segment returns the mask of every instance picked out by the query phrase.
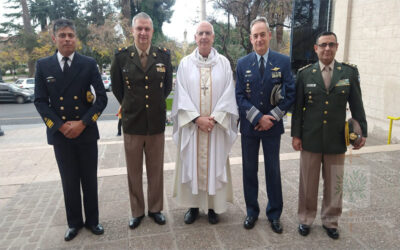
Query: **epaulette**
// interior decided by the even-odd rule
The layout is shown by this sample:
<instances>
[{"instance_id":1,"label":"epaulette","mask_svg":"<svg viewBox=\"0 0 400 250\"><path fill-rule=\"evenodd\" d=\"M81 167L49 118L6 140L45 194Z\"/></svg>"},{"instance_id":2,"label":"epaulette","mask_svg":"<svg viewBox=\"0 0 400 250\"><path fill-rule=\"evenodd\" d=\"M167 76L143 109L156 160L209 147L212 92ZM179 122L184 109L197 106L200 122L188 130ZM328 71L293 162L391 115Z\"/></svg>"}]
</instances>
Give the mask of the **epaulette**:
<instances>
[{"instance_id":1,"label":"epaulette","mask_svg":"<svg viewBox=\"0 0 400 250\"><path fill-rule=\"evenodd\" d=\"M305 66L304 66L299 69L298 68L298 72L299 72L307 68L313 64L309 64Z\"/></svg>"},{"instance_id":2,"label":"epaulette","mask_svg":"<svg viewBox=\"0 0 400 250\"><path fill-rule=\"evenodd\" d=\"M125 51L129 48L127 47L118 47L120 48L116 49L115 54L117 54Z\"/></svg>"},{"instance_id":3,"label":"epaulette","mask_svg":"<svg viewBox=\"0 0 400 250\"><path fill-rule=\"evenodd\" d=\"M169 55L170 55L170 50L164 47L162 48L163 47L158 47L158 50L163 53L165 53Z\"/></svg>"},{"instance_id":4,"label":"epaulette","mask_svg":"<svg viewBox=\"0 0 400 250\"><path fill-rule=\"evenodd\" d=\"M352 68L357 69L357 65L349 63L350 62L342 62L342 64L346 65Z\"/></svg>"}]
</instances>

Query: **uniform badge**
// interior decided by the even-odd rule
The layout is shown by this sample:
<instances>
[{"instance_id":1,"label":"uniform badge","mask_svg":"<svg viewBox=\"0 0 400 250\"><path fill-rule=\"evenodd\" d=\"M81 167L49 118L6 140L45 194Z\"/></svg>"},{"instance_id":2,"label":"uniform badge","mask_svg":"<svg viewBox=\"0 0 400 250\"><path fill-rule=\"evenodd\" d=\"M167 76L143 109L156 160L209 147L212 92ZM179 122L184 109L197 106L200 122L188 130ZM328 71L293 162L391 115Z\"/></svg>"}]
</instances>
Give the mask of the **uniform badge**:
<instances>
[{"instance_id":1,"label":"uniform badge","mask_svg":"<svg viewBox=\"0 0 400 250\"><path fill-rule=\"evenodd\" d=\"M56 79L52 76L50 76L46 78L47 83L52 83L56 82Z\"/></svg>"},{"instance_id":2,"label":"uniform badge","mask_svg":"<svg viewBox=\"0 0 400 250\"><path fill-rule=\"evenodd\" d=\"M131 52L131 53L130 57L133 58L135 54L135 52Z\"/></svg>"},{"instance_id":3,"label":"uniform badge","mask_svg":"<svg viewBox=\"0 0 400 250\"><path fill-rule=\"evenodd\" d=\"M270 70L274 71L277 71L281 68L275 67Z\"/></svg>"},{"instance_id":4,"label":"uniform badge","mask_svg":"<svg viewBox=\"0 0 400 250\"><path fill-rule=\"evenodd\" d=\"M344 86L350 86L350 84L349 79L343 79L339 80L336 84L335 87Z\"/></svg>"},{"instance_id":5,"label":"uniform badge","mask_svg":"<svg viewBox=\"0 0 400 250\"><path fill-rule=\"evenodd\" d=\"M156 57L156 53L154 52L152 53L153 57Z\"/></svg>"},{"instance_id":6,"label":"uniform badge","mask_svg":"<svg viewBox=\"0 0 400 250\"><path fill-rule=\"evenodd\" d=\"M166 72L166 68L164 64L163 63L160 63L156 64L156 71L158 72L162 72L162 73Z\"/></svg>"},{"instance_id":7,"label":"uniform badge","mask_svg":"<svg viewBox=\"0 0 400 250\"><path fill-rule=\"evenodd\" d=\"M94 96L91 91L87 91L86 94L87 102L92 103L94 99Z\"/></svg>"},{"instance_id":8,"label":"uniform badge","mask_svg":"<svg viewBox=\"0 0 400 250\"><path fill-rule=\"evenodd\" d=\"M316 84L306 84L306 87L316 87Z\"/></svg>"},{"instance_id":9,"label":"uniform badge","mask_svg":"<svg viewBox=\"0 0 400 250\"><path fill-rule=\"evenodd\" d=\"M274 78L281 78L281 72L271 72L271 77Z\"/></svg>"},{"instance_id":10,"label":"uniform badge","mask_svg":"<svg viewBox=\"0 0 400 250\"><path fill-rule=\"evenodd\" d=\"M313 68L312 73L314 73L318 70L314 69Z\"/></svg>"},{"instance_id":11,"label":"uniform badge","mask_svg":"<svg viewBox=\"0 0 400 250\"><path fill-rule=\"evenodd\" d=\"M341 66L338 66L337 69L340 70L341 70Z\"/></svg>"}]
</instances>

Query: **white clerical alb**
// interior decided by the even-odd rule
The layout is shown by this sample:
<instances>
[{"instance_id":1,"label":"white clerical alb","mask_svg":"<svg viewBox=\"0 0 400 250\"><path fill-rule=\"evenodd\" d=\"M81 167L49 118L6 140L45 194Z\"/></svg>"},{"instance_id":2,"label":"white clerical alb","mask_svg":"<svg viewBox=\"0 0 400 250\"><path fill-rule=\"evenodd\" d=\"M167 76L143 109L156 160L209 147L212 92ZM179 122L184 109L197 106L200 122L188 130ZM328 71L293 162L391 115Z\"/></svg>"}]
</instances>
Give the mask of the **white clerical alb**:
<instances>
[{"instance_id":1,"label":"white clerical alb","mask_svg":"<svg viewBox=\"0 0 400 250\"><path fill-rule=\"evenodd\" d=\"M174 196L179 204L191 207L199 207L205 210L209 208L215 209L216 213L225 211L225 201L232 201L232 186L229 166L228 155L237 136L237 124L238 114L231 68L228 60L213 48L207 59L203 58L196 49L193 53L182 59L177 72L177 80L172 111L172 119L174 123L173 138L178 147L178 153L175 177ZM210 133L201 131L191 120L199 116L211 116L217 122Z\"/></svg>"}]
</instances>

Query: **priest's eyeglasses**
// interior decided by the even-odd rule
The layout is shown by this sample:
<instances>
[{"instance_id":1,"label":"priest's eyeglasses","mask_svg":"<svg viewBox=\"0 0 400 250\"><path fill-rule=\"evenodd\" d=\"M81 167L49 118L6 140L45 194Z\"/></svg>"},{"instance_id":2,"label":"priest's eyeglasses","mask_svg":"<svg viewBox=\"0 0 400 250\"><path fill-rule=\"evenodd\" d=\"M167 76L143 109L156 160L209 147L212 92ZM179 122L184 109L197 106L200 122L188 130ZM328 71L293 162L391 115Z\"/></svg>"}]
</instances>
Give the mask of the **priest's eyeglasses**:
<instances>
[{"instance_id":1,"label":"priest's eyeglasses","mask_svg":"<svg viewBox=\"0 0 400 250\"><path fill-rule=\"evenodd\" d=\"M321 48L326 48L328 46L331 48L335 48L337 45L337 43L332 42L328 43L322 43L317 45Z\"/></svg>"}]
</instances>

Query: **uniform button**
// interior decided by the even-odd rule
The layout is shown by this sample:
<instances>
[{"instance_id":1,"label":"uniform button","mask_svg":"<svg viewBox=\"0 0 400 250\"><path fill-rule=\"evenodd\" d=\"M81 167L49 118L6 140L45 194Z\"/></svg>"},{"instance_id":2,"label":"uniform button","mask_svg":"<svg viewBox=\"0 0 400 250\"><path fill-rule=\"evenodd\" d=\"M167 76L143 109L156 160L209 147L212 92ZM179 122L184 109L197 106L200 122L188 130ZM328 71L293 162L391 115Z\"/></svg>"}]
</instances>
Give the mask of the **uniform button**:
<instances>
[{"instance_id":1,"label":"uniform button","mask_svg":"<svg viewBox=\"0 0 400 250\"><path fill-rule=\"evenodd\" d=\"M60 117L63 119L61 120L66 120L66 117L64 116Z\"/></svg>"},{"instance_id":2,"label":"uniform button","mask_svg":"<svg viewBox=\"0 0 400 250\"><path fill-rule=\"evenodd\" d=\"M345 92L343 89L342 91L343 95Z\"/></svg>"},{"instance_id":3,"label":"uniform button","mask_svg":"<svg viewBox=\"0 0 400 250\"><path fill-rule=\"evenodd\" d=\"M145 98L148 99L150 97L147 95L145 95Z\"/></svg>"},{"instance_id":4,"label":"uniform button","mask_svg":"<svg viewBox=\"0 0 400 250\"><path fill-rule=\"evenodd\" d=\"M129 85L129 81L125 81L127 82L125 83Z\"/></svg>"},{"instance_id":5,"label":"uniform button","mask_svg":"<svg viewBox=\"0 0 400 250\"><path fill-rule=\"evenodd\" d=\"M322 122L325 124L328 122L325 120Z\"/></svg>"},{"instance_id":6,"label":"uniform button","mask_svg":"<svg viewBox=\"0 0 400 250\"><path fill-rule=\"evenodd\" d=\"M313 92L309 91L309 95L310 94Z\"/></svg>"},{"instance_id":7,"label":"uniform button","mask_svg":"<svg viewBox=\"0 0 400 250\"><path fill-rule=\"evenodd\" d=\"M261 90L260 94L262 95L263 93Z\"/></svg>"},{"instance_id":8,"label":"uniform button","mask_svg":"<svg viewBox=\"0 0 400 250\"><path fill-rule=\"evenodd\" d=\"M125 77L126 80L128 80L128 77Z\"/></svg>"},{"instance_id":9,"label":"uniform button","mask_svg":"<svg viewBox=\"0 0 400 250\"><path fill-rule=\"evenodd\" d=\"M128 89L131 89L130 85L129 87L128 85Z\"/></svg>"},{"instance_id":10,"label":"uniform button","mask_svg":"<svg viewBox=\"0 0 400 250\"><path fill-rule=\"evenodd\" d=\"M77 100L79 98L76 96L74 96L74 100Z\"/></svg>"},{"instance_id":11,"label":"uniform button","mask_svg":"<svg viewBox=\"0 0 400 250\"><path fill-rule=\"evenodd\" d=\"M145 76L145 79L148 80L148 76Z\"/></svg>"},{"instance_id":12,"label":"uniform button","mask_svg":"<svg viewBox=\"0 0 400 250\"><path fill-rule=\"evenodd\" d=\"M61 105L60 110L64 110L64 107L62 106Z\"/></svg>"},{"instance_id":13,"label":"uniform button","mask_svg":"<svg viewBox=\"0 0 400 250\"><path fill-rule=\"evenodd\" d=\"M62 101L65 99L62 97L58 98Z\"/></svg>"},{"instance_id":14,"label":"uniform button","mask_svg":"<svg viewBox=\"0 0 400 250\"><path fill-rule=\"evenodd\" d=\"M148 86L146 84L145 89L148 89Z\"/></svg>"},{"instance_id":15,"label":"uniform button","mask_svg":"<svg viewBox=\"0 0 400 250\"><path fill-rule=\"evenodd\" d=\"M324 103L327 105L330 103L327 101Z\"/></svg>"},{"instance_id":16,"label":"uniform button","mask_svg":"<svg viewBox=\"0 0 400 250\"><path fill-rule=\"evenodd\" d=\"M147 109L149 106L148 104L145 105Z\"/></svg>"},{"instance_id":17,"label":"uniform button","mask_svg":"<svg viewBox=\"0 0 400 250\"><path fill-rule=\"evenodd\" d=\"M328 115L328 111L324 111L325 116L327 113Z\"/></svg>"},{"instance_id":18,"label":"uniform button","mask_svg":"<svg viewBox=\"0 0 400 250\"><path fill-rule=\"evenodd\" d=\"M312 99L312 96L309 96L309 99Z\"/></svg>"},{"instance_id":19,"label":"uniform button","mask_svg":"<svg viewBox=\"0 0 400 250\"><path fill-rule=\"evenodd\" d=\"M260 102L260 105L263 105L263 102Z\"/></svg>"},{"instance_id":20,"label":"uniform button","mask_svg":"<svg viewBox=\"0 0 400 250\"><path fill-rule=\"evenodd\" d=\"M75 106L75 110L79 110L79 107L77 106Z\"/></svg>"}]
</instances>

